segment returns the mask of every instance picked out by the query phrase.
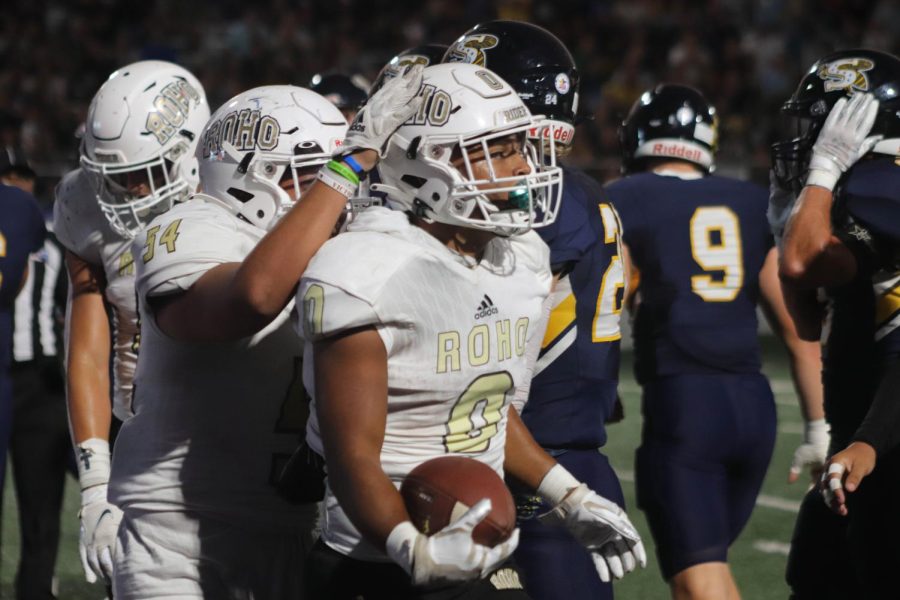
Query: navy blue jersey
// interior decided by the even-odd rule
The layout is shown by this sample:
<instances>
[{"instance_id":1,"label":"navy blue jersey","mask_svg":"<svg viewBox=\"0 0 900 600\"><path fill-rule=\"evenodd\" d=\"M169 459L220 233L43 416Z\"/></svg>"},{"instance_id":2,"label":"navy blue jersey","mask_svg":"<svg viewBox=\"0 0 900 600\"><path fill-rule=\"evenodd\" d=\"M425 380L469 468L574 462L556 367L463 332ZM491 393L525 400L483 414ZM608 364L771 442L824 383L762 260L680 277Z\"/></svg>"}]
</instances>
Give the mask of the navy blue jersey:
<instances>
[{"instance_id":1,"label":"navy blue jersey","mask_svg":"<svg viewBox=\"0 0 900 600\"><path fill-rule=\"evenodd\" d=\"M35 199L29 194L17 188L0 184L0 369L4 369L9 365L12 330L12 313L15 301L30 254L37 251L42 247L46 232L42 215Z\"/></svg>"},{"instance_id":2,"label":"navy blue jersey","mask_svg":"<svg viewBox=\"0 0 900 600\"><path fill-rule=\"evenodd\" d=\"M615 403L619 361L619 323L624 287L623 268L619 250L620 227L617 215L606 201L603 189L598 182L582 172L565 167L560 211L554 224L537 230L550 248L552 266L565 269L553 293L553 307L526 405L522 417L535 439L546 448L600 447L607 441L604 425Z\"/></svg>"},{"instance_id":3,"label":"navy blue jersey","mask_svg":"<svg viewBox=\"0 0 900 600\"><path fill-rule=\"evenodd\" d=\"M839 192L838 208L836 212L849 214L849 219L837 219L838 235L856 254L862 269L874 272L872 280L875 294L875 334L878 355L883 363L900 354L900 165L889 159L863 161L854 166Z\"/></svg>"},{"instance_id":4,"label":"navy blue jersey","mask_svg":"<svg viewBox=\"0 0 900 600\"><path fill-rule=\"evenodd\" d=\"M761 367L757 336L756 306L759 294L759 273L773 243L765 214L768 200L767 191L754 184L716 176L688 179L642 172L607 185L607 191L622 220L625 242L631 254L632 263L639 273L639 302L634 325L636 378L642 383L667 375L694 373L756 373Z\"/></svg>"}]
</instances>

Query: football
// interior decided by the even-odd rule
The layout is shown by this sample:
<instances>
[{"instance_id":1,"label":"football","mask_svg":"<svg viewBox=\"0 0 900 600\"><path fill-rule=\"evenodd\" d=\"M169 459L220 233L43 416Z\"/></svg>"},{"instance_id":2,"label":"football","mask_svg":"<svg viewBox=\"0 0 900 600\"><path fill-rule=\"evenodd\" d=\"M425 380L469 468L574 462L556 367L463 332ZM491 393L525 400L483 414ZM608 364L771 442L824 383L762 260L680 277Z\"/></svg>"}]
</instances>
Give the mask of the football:
<instances>
[{"instance_id":1,"label":"football","mask_svg":"<svg viewBox=\"0 0 900 600\"><path fill-rule=\"evenodd\" d=\"M477 543L492 547L508 539L515 528L516 513L513 498L504 482L495 471L485 464L474 459L458 456L446 456L427 461L414 468L403 481L400 491L413 523L424 534L431 535L460 517L472 506L483 498L490 498L492 505L491 513L474 529L473 538Z\"/></svg>"}]
</instances>

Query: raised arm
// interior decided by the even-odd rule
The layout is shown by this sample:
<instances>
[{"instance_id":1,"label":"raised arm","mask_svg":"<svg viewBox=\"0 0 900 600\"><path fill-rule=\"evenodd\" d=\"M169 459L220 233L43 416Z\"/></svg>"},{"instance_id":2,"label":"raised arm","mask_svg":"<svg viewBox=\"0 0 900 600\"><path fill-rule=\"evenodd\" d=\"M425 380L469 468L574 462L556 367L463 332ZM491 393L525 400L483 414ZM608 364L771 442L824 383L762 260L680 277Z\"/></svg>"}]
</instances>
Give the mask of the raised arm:
<instances>
[{"instance_id":1,"label":"raised arm","mask_svg":"<svg viewBox=\"0 0 900 600\"><path fill-rule=\"evenodd\" d=\"M300 278L313 255L330 236L350 197L355 193L358 182L337 176L327 167L323 167L318 179L241 263L228 263L210 269L187 291L172 297L155 300L153 307L157 323L164 332L179 339L194 341L220 341L238 339L255 333L274 319L289 302ZM391 80L373 96L357 116L335 158L346 162L343 168L356 178L348 164L358 164L366 173L375 167L389 134L416 112L422 100L418 95L423 72L420 65Z\"/></svg>"},{"instance_id":2,"label":"raised arm","mask_svg":"<svg viewBox=\"0 0 900 600\"><path fill-rule=\"evenodd\" d=\"M348 198L318 180L274 228L259 243L242 263L226 263L210 269L184 293L152 300L157 324L167 334L178 339L194 341L223 341L237 339L251 335L264 327L282 311L292 297L297 284L310 259L329 237L345 207ZM359 161L374 165L373 152L363 150L354 155Z\"/></svg>"},{"instance_id":3,"label":"raised arm","mask_svg":"<svg viewBox=\"0 0 900 600\"><path fill-rule=\"evenodd\" d=\"M878 101L870 94L856 93L849 100L841 97L832 108L813 147L806 184L786 225L780 267L781 277L790 285L801 288L810 288L847 283L855 276L857 268L856 260L851 251L832 234L831 217L834 189L842 175L877 143L876 137L868 137L878 111Z\"/></svg>"}]
</instances>

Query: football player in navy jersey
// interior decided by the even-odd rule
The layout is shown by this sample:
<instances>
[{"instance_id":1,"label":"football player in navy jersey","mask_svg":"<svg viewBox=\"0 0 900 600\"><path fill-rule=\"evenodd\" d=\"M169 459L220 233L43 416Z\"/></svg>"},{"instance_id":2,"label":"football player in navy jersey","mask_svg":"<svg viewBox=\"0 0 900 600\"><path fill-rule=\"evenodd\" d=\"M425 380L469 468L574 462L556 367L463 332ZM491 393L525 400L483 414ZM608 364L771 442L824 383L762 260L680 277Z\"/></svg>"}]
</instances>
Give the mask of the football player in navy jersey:
<instances>
[{"instance_id":1,"label":"football player in navy jersey","mask_svg":"<svg viewBox=\"0 0 900 600\"><path fill-rule=\"evenodd\" d=\"M825 286L831 299L831 331L827 339L824 378L828 419L832 426L832 456L821 490L829 507L848 520L837 523L816 515L814 505L805 501L798 518L787 576L796 598L833 597L837 587L870 599L896 597L892 572L900 557L896 541L900 526L895 509L900 497L900 453L897 449L897 432L900 426L895 395L900 345L896 296L900 270L897 260L896 208L900 199L900 127L898 91L900 84L900 61L895 56L870 50L846 50L826 56L814 63L783 110L808 125L802 136L776 147L776 165L794 167L777 170L785 186L801 181L803 186L795 207L772 199L773 210L788 215L780 273L795 294ZM839 575L824 578L819 573L829 556Z\"/></svg>"},{"instance_id":2,"label":"football player in navy jersey","mask_svg":"<svg viewBox=\"0 0 900 600\"><path fill-rule=\"evenodd\" d=\"M606 456L599 451L607 441L605 426L614 409L618 379L620 334L619 321L625 289L627 262L620 243L621 228L617 214L607 200L600 184L584 172L563 166L563 196L556 222L537 231L549 246L552 269L557 280L552 297L552 309L536 366L528 399L521 416L536 441L566 467L602 495L625 508L621 485ZM533 114L547 116L550 125L529 134L534 138L552 136L563 153L572 146L578 105L579 73L568 49L557 37L545 29L529 23L502 20L478 24L455 41L444 57L444 62L470 62L489 68L511 84ZM521 538L515 557L522 570L526 589L535 600L613 598L612 584L596 570L589 554L566 529L541 522L538 517L552 508L539 496L525 492L516 495Z\"/></svg>"},{"instance_id":3,"label":"football player in navy jersey","mask_svg":"<svg viewBox=\"0 0 900 600\"><path fill-rule=\"evenodd\" d=\"M643 436L636 458L637 503L646 512L664 578L668 581L674 598L740 598L727 562L728 549L748 521L769 464L777 427L772 391L761 370L755 306L762 303L772 326L789 348L796 385L808 412L821 411L820 358L817 344L800 340L784 305L777 275L777 258L766 218L766 190L750 183L712 175L718 133L716 111L697 90L685 86L662 84L644 93L633 106L620 131L625 178L607 186L607 191L622 220L625 242L637 273L634 329L636 378L643 387Z\"/></svg>"},{"instance_id":4,"label":"football player in navy jersey","mask_svg":"<svg viewBox=\"0 0 900 600\"><path fill-rule=\"evenodd\" d=\"M13 312L16 296L27 275L29 256L42 247L46 233L43 217L34 198L28 193L12 186L0 184L0 493L2 493L6 464L6 456L11 430L13 408L12 395L12 383L8 372L12 359L11 353L13 332Z\"/></svg>"}]
</instances>

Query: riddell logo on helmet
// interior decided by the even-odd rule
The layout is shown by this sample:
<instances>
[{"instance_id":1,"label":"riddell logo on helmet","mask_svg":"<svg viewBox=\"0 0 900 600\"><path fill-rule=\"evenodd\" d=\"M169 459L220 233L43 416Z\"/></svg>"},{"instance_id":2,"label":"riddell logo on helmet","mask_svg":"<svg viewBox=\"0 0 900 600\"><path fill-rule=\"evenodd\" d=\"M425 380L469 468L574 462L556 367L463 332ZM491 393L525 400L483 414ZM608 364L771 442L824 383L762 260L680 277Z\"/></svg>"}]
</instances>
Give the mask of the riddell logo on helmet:
<instances>
[{"instance_id":1,"label":"riddell logo on helmet","mask_svg":"<svg viewBox=\"0 0 900 600\"><path fill-rule=\"evenodd\" d=\"M559 143L566 144L571 142L574 136L574 129L566 127L553 127L553 140ZM541 128L540 136L538 134L538 127L533 127L529 130L528 135L529 137L534 138L540 137L546 139L550 137L550 133L551 127L548 125Z\"/></svg>"},{"instance_id":2,"label":"riddell logo on helmet","mask_svg":"<svg viewBox=\"0 0 900 600\"><path fill-rule=\"evenodd\" d=\"M651 150L651 155L656 156L670 156L698 162L702 160L702 155L700 151L696 149L692 149L683 145L676 144L654 143Z\"/></svg>"}]
</instances>

